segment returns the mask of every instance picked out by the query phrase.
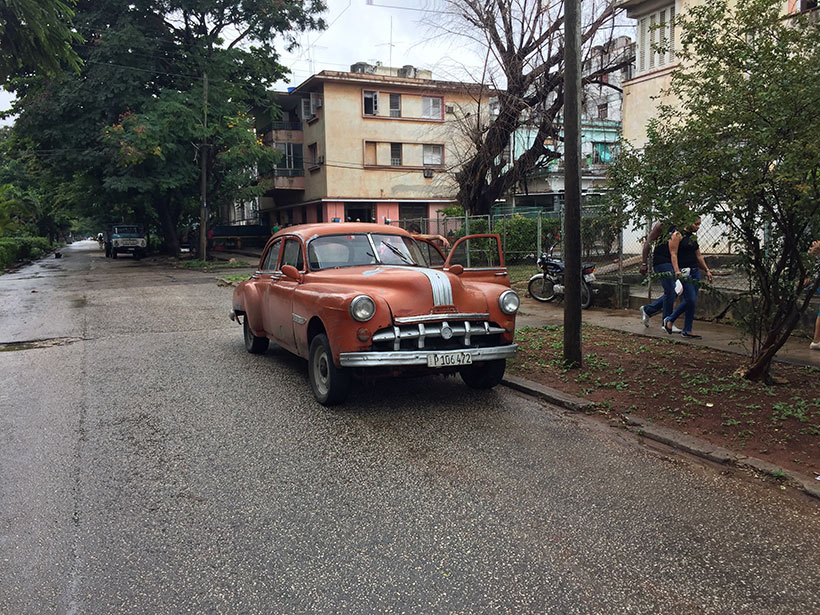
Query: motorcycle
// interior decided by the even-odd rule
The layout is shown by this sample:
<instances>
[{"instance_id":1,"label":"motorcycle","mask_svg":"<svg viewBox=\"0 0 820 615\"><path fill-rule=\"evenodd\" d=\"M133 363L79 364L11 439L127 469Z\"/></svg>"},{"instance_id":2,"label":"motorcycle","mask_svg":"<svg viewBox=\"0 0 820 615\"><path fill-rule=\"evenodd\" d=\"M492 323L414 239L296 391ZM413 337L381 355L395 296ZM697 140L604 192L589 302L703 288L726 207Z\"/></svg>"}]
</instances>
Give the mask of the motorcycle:
<instances>
[{"instance_id":1,"label":"motorcycle","mask_svg":"<svg viewBox=\"0 0 820 615\"><path fill-rule=\"evenodd\" d=\"M541 254L536 263L541 272L532 276L528 284L528 290L531 297L541 302L550 302L556 299L562 300L565 292L564 279L565 267L563 261L551 256L557 243L552 245L549 251ZM594 270L595 263L583 263L581 267L582 271L581 290L581 306L583 310L590 307L594 292L591 285L595 280Z\"/></svg>"}]
</instances>

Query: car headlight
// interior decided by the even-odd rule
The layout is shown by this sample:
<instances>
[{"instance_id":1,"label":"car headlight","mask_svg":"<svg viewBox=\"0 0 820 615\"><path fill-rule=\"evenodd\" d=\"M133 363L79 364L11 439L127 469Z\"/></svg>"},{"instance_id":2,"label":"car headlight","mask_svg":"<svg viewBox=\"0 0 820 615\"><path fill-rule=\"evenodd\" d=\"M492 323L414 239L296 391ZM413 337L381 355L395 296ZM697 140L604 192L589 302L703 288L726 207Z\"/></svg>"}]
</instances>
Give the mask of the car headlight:
<instances>
[{"instance_id":1,"label":"car headlight","mask_svg":"<svg viewBox=\"0 0 820 615\"><path fill-rule=\"evenodd\" d=\"M349 308L349 312L354 319L360 322L364 322L370 320L375 313L375 304L372 298L365 295L361 295L354 298L351 302Z\"/></svg>"},{"instance_id":2,"label":"car headlight","mask_svg":"<svg viewBox=\"0 0 820 615\"><path fill-rule=\"evenodd\" d=\"M518 310L520 306L520 299L516 292L512 290L507 290L500 295L498 301L499 306L502 312L506 314L515 314Z\"/></svg>"}]
</instances>

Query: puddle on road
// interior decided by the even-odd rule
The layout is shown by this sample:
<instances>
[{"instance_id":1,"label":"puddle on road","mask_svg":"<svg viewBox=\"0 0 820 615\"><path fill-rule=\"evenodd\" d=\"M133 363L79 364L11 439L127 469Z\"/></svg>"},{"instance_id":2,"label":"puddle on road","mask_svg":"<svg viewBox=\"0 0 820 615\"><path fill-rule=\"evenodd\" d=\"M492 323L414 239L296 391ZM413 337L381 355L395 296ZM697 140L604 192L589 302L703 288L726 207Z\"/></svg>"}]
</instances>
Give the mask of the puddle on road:
<instances>
[{"instance_id":1,"label":"puddle on road","mask_svg":"<svg viewBox=\"0 0 820 615\"><path fill-rule=\"evenodd\" d=\"M63 346L75 343L82 340L82 338L70 337L63 337L61 338L53 338L41 340L35 340L11 342L0 343L0 352L6 352L28 350L42 348L48 348L58 346Z\"/></svg>"}]
</instances>

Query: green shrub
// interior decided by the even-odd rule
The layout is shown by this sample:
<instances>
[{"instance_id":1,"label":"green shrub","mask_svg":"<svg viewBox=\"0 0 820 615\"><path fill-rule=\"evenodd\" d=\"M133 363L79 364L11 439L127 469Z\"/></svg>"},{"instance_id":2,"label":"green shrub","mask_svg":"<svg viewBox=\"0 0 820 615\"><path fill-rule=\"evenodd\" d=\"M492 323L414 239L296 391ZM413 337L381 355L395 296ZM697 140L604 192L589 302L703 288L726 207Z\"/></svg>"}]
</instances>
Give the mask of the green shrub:
<instances>
[{"instance_id":1,"label":"green shrub","mask_svg":"<svg viewBox=\"0 0 820 615\"><path fill-rule=\"evenodd\" d=\"M50 250L51 246L47 238L39 237L6 237L0 239L0 267L4 268L21 261L38 258Z\"/></svg>"}]
</instances>

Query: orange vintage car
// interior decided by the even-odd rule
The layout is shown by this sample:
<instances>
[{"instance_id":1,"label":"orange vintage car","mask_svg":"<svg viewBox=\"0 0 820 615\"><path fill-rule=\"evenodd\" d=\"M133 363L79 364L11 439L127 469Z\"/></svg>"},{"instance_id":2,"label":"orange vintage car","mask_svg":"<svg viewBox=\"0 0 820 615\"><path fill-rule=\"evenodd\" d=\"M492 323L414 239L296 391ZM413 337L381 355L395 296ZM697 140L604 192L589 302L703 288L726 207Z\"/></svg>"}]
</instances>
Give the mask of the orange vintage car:
<instances>
[{"instance_id":1,"label":"orange vintage car","mask_svg":"<svg viewBox=\"0 0 820 615\"><path fill-rule=\"evenodd\" d=\"M446 259L434 243L423 240L396 226L361 223L319 223L284 228L268 240L255 275L235 288L230 318L242 324L246 350L262 355L271 341L308 361L309 380L317 401L326 406L344 401L353 376L379 376L410 372L449 373L458 372L469 387L487 390L502 381L507 358L514 356L517 348L513 342L516 313L520 303L518 295L511 289L498 234L466 236L455 243Z\"/></svg>"}]
</instances>

